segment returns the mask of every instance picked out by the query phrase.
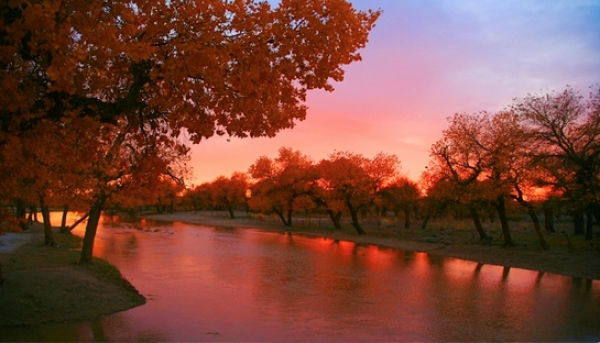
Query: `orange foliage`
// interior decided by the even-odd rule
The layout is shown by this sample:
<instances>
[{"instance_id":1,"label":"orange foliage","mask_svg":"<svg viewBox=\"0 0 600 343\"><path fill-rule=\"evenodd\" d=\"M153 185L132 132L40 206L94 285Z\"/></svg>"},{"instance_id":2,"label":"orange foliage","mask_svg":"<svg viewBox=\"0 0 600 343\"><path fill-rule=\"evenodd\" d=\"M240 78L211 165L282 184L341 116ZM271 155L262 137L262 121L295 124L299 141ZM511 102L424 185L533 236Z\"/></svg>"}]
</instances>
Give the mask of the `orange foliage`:
<instances>
[{"instance_id":1,"label":"orange foliage","mask_svg":"<svg viewBox=\"0 0 600 343\"><path fill-rule=\"evenodd\" d=\"M247 197L247 193L249 189L249 181L247 175L239 172L236 172L229 178L222 176L218 177L217 179L210 183L210 191L213 204L216 208L223 208L227 210L232 218L235 218L235 210L246 204Z\"/></svg>"},{"instance_id":2,"label":"orange foliage","mask_svg":"<svg viewBox=\"0 0 600 343\"><path fill-rule=\"evenodd\" d=\"M14 175L12 180L2 181L4 199L23 195L20 188L27 186L27 193L60 194L58 202L81 198L97 213L88 222L91 234L83 240L90 261L96 220L103 206L134 206L161 182L161 174L180 180L188 150L186 142L196 143L215 134L243 137L272 136L306 117L304 103L308 89L333 90L329 80L342 81L344 65L360 60L359 49L363 48L380 12L358 12L346 0L283 0L275 9L267 2L241 1L107 1L51 0L40 2L12 0L0 3L0 90L0 103L7 105L0 110L0 168L4 175ZM15 137L33 129L43 146L31 145ZM23 153L16 163L9 162L15 150ZM69 138L64 156L60 144L65 137Z\"/></svg>"},{"instance_id":3,"label":"orange foliage","mask_svg":"<svg viewBox=\"0 0 600 343\"><path fill-rule=\"evenodd\" d=\"M312 208L308 193L310 186L315 180L312 170L313 163L310 158L290 148L281 147L279 151L279 156L273 160L265 156L260 157L249 169L249 174L255 181L252 191L252 196L249 201L249 207L268 212L273 211L279 215L285 225L291 225L293 210Z\"/></svg>"},{"instance_id":4,"label":"orange foliage","mask_svg":"<svg viewBox=\"0 0 600 343\"><path fill-rule=\"evenodd\" d=\"M380 153L371 160L360 155L347 152L337 152L330 155L329 160L324 160L319 163L318 167L321 186L324 190L322 200L325 203L344 207L351 216L353 225L359 234L365 234L358 219L358 212L373 205L379 206L382 200L381 193L398 175L400 162L397 156Z\"/></svg>"}]
</instances>

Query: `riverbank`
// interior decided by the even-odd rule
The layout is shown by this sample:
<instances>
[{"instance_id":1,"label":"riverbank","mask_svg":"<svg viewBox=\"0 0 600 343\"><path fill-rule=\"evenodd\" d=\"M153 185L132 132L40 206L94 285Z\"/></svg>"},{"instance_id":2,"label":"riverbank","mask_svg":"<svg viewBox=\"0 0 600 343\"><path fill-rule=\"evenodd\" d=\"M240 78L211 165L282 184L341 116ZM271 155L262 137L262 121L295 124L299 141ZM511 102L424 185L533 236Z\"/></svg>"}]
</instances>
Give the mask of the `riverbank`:
<instances>
[{"instance_id":1,"label":"riverbank","mask_svg":"<svg viewBox=\"0 0 600 343\"><path fill-rule=\"evenodd\" d=\"M19 233L9 233L0 237L0 260L4 282L0 287L0 327L37 325L55 322L90 320L106 315L125 310L144 304L145 300L129 282L123 278L117 269L103 260L97 259L89 266L77 265L81 244L81 238L68 234L62 234L55 230L54 235L58 247L43 246L44 237L42 224L35 223L26 231Z\"/></svg>"},{"instance_id":2,"label":"riverbank","mask_svg":"<svg viewBox=\"0 0 600 343\"><path fill-rule=\"evenodd\" d=\"M526 269L586 279L600 280L600 249L597 245L592 247L580 237L568 238L562 233L545 236L551 247L545 251L539 246L534 231L527 224L519 223L513 226L513 237L516 243L515 247L504 247L501 241L498 237L488 244L480 244L470 229L459 224L449 225L432 224L428 230L410 229L399 228L397 224L376 225L364 225L368 235L359 235L348 225L344 225L343 230L335 230L326 224L325 219L303 218L291 227L286 227L275 218L254 217L242 215L235 219L229 218L225 212L176 212L178 213L146 215L146 219L161 221L175 221L212 226L247 228L307 235L321 236L335 239L351 241L360 244L369 244L409 251L422 252L438 256L451 257L487 264ZM485 229L494 236L497 232L491 224Z\"/></svg>"}]
</instances>

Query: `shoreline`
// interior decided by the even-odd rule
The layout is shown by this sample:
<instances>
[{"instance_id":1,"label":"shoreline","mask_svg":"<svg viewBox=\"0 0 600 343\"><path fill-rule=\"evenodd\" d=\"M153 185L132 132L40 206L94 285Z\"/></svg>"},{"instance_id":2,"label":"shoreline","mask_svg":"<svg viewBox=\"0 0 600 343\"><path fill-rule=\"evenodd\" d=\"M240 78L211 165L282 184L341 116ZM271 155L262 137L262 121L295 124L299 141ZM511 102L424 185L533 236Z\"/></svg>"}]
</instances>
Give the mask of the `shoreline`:
<instances>
[{"instance_id":1,"label":"shoreline","mask_svg":"<svg viewBox=\"0 0 600 343\"><path fill-rule=\"evenodd\" d=\"M82 239L74 235L59 233L58 229L52 230L58 247L43 246L44 237L42 224L35 223L27 230L20 233L10 233L7 242L0 236L0 260L4 282L0 287L0 328L36 326L50 323L92 320L139 306L147 301L120 273L117 268L103 260L95 258L94 263L90 265L79 265L78 261Z\"/></svg>"},{"instance_id":2,"label":"shoreline","mask_svg":"<svg viewBox=\"0 0 600 343\"><path fill-rule=\"evenodd\" d=\"M341 231L311 226L297 226L285 227L282 223L246 217L240 217L233 219L224 216L225 212L176 212L171 214L152 214L142 216L148 220L175 222L180 222L197 225L216 226L244 229L255 229L274 232L288 232L294 234L329 238L349 241L359 244L367 244L408 251L421 252L443 257L456 258L485 264L524 269L584 279L600 280L600 250L596 248L584 248L568 249L567 247L553 246L548 250L544 250L535 244L518 244L513 247L504 247L501 243L483 244L466 239L454 239L450 231L447 239L442 240L438 237L405 234L401 231L394 234L390 233L381 233L371 230L371 234L360 235L347 228Z\"/></svg>"}]
</instances>

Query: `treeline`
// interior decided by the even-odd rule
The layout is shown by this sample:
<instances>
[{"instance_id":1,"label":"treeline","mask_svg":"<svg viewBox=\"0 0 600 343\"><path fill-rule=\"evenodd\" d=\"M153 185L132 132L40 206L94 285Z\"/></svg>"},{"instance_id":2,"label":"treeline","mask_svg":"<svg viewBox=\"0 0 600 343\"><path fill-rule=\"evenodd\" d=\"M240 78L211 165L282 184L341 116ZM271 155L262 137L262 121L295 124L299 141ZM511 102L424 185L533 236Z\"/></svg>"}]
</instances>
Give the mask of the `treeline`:
<instances>
[{"instance_id":1,"label":"treeline","mask_svg":"<svg viewBox=\"0 0 600 343\"><path fill-rule=\"evenodd\" d=\"M187 206L196 209L225 209L234 217L234 209L246 208L266 213L275 213L285 225L291 225L293 213L311 211L327 213L334 226L339 228L341 215L350 215L352 225L358 233L364 233L359 214L385 215L389 211L404 217L407 228L412 217L418 217L425 226L429 219L452 212L471 218L481 240L491 239L482 226L482 215L499 218L505 245L513 244L509 221L509 211L520 211L530 217L542 246L547 248L539 216L543 212L545 231L554 232L554 222L559 214L572 215L575 235L584 235L589 240L593 240L593 227L600 221L600 91L592 89L587 97L569 87L561 92L554 92L517 99L506 109L497 113L456 114L448 119L449 123L441 138L432 146L430 163L417 183L400 174L398 156L381 153L371 159L349 152L337 152L318 162L290 148L281 148L277 158L261 157L244 173L235 173L231 178L223 177L190 190L185 195Z\"/></svg>"},{"instance_id":2,"label":"treeline","mask_svg":"<svg viewBox=\"0 0 600 343\"><path fill-rule=\"evenodd\" d=\"M296 212L322 212L327 214L336 228L341 228L340 219L344 213L350 216L352 225L360 235L365 233L361 223L361 214L372 212L384 215L389 211L406 213L408 218L411 208L420 197L417 184L400 174L400 162L397 156L381 153L372 158L348 152L335 152L326 159L316 162L309 157L291 148L282 147L277 158L261 157L249 168L248 173L234 173L231 178L221 177L212 182L203 184L186 193L187 202L197 210L210 208L227 210L233 218L235 210L246 207L254 211L276 214L285 226L291 226Z\"/></svg>"},{"instance_id":3,"label":"treeline","mask_svg":"<svg viewBox=\"0 0 600 343\"><path fill-rule=\"evenodd\" d=\"M498 214L505 244L513 244L506 212L507 200L520 204L530 217L543 247L547 247L539 225L538 212L544 211L547 231L553 231L553 213L561 211L574 217L574 234L585 234L587 240L593 240L593 225L600 220L600 90L591 88L588 97L569 87L563 91L539 95L529 95L522 99L517 99L506 109L497 113L457 114L449 119L449 126L443 133L443 137L431 147L431 163L421 179L428 196L440 209L452 203L467 207L482 240L488 238L479 223L478 213L482 207L491 206Z\"/></svg>"}]
</instances>

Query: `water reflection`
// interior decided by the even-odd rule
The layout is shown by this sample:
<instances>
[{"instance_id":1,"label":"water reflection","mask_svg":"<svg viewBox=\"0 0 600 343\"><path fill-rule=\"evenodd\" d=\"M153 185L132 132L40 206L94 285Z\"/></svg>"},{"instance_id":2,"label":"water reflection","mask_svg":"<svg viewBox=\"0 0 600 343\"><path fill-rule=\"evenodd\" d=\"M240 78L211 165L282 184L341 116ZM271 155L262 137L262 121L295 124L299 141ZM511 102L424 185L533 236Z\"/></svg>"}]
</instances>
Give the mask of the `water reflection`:
<instances>
[{"instance_id":1,"label":"water reflection","mask_svg":"<svg viewBox=\"0 0 600 343\"><path fill-rule=\"evenodd\" d=\"M40 341L52 340L71 341L435 341L547 341L597 340L600 336L600 287L598 282L510 268L482 264L331 239L244 229L216 228L182 224L160 225L149 222L123 225L105 222L99 230L96 254L116 264L122 272L149 300L146 305L92 322L53 325L22 329L0 329L1 339Z\"/></svg>"}]
</instances>

